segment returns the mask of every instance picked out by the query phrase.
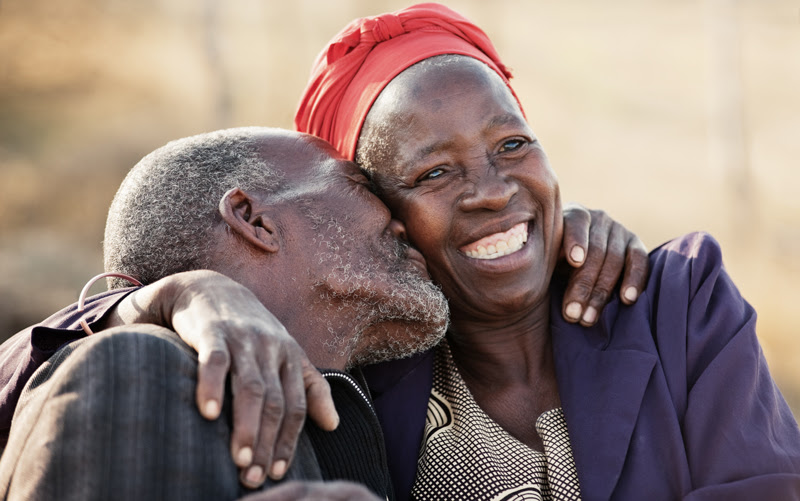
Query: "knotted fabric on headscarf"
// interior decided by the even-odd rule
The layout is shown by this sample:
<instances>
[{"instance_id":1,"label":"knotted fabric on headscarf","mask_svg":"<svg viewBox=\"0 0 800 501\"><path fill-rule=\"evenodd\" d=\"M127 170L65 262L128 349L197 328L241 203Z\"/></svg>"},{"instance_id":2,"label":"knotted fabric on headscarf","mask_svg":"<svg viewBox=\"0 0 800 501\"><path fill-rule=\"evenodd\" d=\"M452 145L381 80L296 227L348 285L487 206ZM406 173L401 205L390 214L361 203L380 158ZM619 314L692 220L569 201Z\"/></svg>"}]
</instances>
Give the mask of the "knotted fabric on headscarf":
<instances>
[{"instance_id":1,"label":"knotted fabric on headscarf","mask_svg":"<svg viewBox=\"0 0 800 501\"><path fill-rule=\"evenodd\" d=\"M424 59L443 54L455 54L469 56L486 63L507 83L512 74L502 63L492 43L483 31L464 17L443 5L432 3L422 3L391 13L354 20L332 39L315 60L308 84L301 98L295 118L296 129L325 139L347 158L353 161L359 135L368 111L383 89L393 78L412 65Z\"/></svg>"}]
</instances>

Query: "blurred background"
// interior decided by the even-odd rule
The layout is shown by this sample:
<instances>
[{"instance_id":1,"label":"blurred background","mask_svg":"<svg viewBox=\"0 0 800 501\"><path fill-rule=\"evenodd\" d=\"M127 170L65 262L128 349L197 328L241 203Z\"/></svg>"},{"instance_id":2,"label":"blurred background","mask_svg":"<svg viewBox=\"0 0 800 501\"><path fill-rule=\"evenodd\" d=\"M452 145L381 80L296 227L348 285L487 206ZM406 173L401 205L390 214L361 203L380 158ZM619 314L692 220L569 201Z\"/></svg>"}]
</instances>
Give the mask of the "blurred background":
<instances>
[{"instance_id":1,"label":"blurred background","mask_svg":"<svg viewBox=\"0 0 800 501\"><path fill-rule=\"evenodd\" d=\"M796 413L800 417L800 334L793 319L800 300L800 164L800 2L796 0L518 0L449 0L445 3L480 24L515 74L514 85L560 179L565 200L603 209L641 236L649 248L688 231L707 230L722 243L727 268L745 296L759 311L759 335L773 374ZM102 271L101 244L106 211L120 181L139 158L171 139L224 127L256 124L291 128L293 113L312 61L325 42L351 19L406 7L409 2L368 0L315 1L215 0L0 0L0 340L75 300L86 279Z\"/></svg>"}]
</instances>

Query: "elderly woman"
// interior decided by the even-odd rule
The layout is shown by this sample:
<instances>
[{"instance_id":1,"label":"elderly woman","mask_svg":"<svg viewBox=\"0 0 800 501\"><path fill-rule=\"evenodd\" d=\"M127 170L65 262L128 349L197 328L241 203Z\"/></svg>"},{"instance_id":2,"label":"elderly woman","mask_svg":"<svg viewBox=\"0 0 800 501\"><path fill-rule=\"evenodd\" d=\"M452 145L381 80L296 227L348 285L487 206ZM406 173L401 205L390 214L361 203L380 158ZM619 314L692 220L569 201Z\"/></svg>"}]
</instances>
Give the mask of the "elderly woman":
<instances>
[{"instance_id":1,"label":"elderly woman","mask_svg":"<svg viewBox=\"0 0 800 501\"><path fill-rule=\"evenodd\" d=\"M800 499L800 430L770 376L755 335L755 314L725 273L717 244L708 235L694 234L666 244L650 254L651 278L634 306L611 302L595 326L586 330L564 321L559 311L565 285L554 273L562 238L561 201L556 177L508 81L510 75L484 33L462 16L438 4L422 4L389 14L354 21L333 39L317 59L295 120L298 130L322 136L369 173L382 199L406 226L408 240L425 255L432 278L441 286L451 305L451 324L446 341L429 356L373 368L371 375L398 497L500 499Z\"/></svg>"}]
</instances>

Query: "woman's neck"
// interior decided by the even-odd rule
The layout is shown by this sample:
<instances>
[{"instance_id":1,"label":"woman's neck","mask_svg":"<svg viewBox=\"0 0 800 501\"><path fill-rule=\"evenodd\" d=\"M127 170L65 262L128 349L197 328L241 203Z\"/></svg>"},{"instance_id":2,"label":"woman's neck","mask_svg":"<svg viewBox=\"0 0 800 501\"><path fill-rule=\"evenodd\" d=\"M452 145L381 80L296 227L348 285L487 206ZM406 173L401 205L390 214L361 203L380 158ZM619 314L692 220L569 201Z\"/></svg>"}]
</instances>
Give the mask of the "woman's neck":
<instances>
[{"instance_id":1,"label":"woman's neck","mask_svg":"<svg viewBox=\"0 0 800 501\"><path fill-rule=\"evenodd\" d=\"M451 312L452 323L448 336L454 358L464 378L489 387L498 385L527 384L540 378L543 372L552 372L552 352L550 334L549 301L545 300L522 314L495 318L475 318L458 311Z\"/></svg>"},{"instance_id":2,"label":"woman's neck","mask_svg":"<svg viewBox=\"0 0 800 501\"><path fill-rule=\"evenodd\" d=\"M546 411L560 406L550 332L549 301L544 301L541 306L519 317L493 322L468 320L454 312L453 321L448 337L454 361L464 381L478 404L492 419L513 436L535 450L542 450L542 442L534 426L536 417Z\"/></svg>"}]
</instances>

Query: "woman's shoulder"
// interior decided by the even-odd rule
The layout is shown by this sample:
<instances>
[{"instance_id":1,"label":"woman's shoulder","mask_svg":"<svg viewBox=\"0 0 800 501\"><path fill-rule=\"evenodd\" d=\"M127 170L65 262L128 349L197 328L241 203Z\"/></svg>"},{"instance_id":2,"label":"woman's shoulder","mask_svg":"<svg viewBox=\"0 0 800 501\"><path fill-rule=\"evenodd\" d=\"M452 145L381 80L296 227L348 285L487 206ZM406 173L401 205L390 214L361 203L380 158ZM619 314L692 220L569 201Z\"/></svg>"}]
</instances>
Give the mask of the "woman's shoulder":
<instances>
[{"instance_id":1,"label":"woman's shoulder","mask_svg":"<svg viewBox=\"0 0 800 501\"><path fill-rule=\"evenodd\" d=\"M568 323L560 317L560 297L556 292L551 313L551 322L557 337L567 339L568 343L579 342L601 350L629 349L651 353L663 359L668 354L674 354L677 359L685 359L687 348L720 348L729 338L754 317L755 313L742 297L725 270L719 243L708 233L696 232L668 241L650 252L650 271L646 288L632 306L623 305L616 290L614 297L604 309L597 325L587 328Z\"/></svg>"},{"instance_id":2,"label":"woman's shoulder","mask_svg":"<svg viewBox=\"0 0 800 501\"><path fill-rule=\"evenodd\" d=\"M697 299L708 298L718 281L731 282L724 269L721 246L710 234L703 232L695 232L670 240L650 252L650 274L646 291L650 297L659 297L666 293L682 295L691 302ZM708 294L701 294L707 289Z\"/></svg>"},{"instance_id":3,"label":"woman's shoulder","mask_svg":"<svg viewBox=\"0 0 800 501\"><path fill-rule=\"evenodd\" d=\"M722 250L720 245L714 237L705 232L693 232L671 240L662 244L650 252L651 275L661 273L667 268L678 266L690 266L695 268L699 271L709 266L722 266ZM694 271L690 269L686 271Z\"/></svg>"}]
</instances>

